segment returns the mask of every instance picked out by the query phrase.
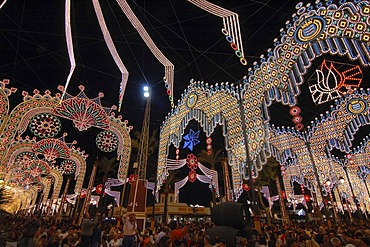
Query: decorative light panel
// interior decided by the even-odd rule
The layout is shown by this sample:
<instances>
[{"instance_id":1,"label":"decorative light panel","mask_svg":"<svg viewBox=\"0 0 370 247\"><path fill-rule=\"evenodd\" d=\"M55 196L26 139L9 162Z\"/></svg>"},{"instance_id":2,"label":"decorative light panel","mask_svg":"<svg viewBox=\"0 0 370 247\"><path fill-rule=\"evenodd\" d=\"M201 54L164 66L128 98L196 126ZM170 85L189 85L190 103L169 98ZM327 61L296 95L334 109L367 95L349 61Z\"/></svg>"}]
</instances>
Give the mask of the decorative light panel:
<instances>
[{"instance_id":1,"label":"decorative light panel","mask_svg":"<svg viewBox=\"0 0 370 247\"><path fill-rule=\"evenodd\" d=\"M352 65L346 64L330 61L324 59L322 63L318 69L316 69L316 74L315 83L311 83L312 80L307 81L310 83L309 89L313 100L315 104L321 104L333 100L342 96L353 92L354 88L359 88L363 78L362 69L357 65Z\"/></svg>"},{"instance_id":2,"label":"decorative light panel","mask_svg":"<svg viewBox=\"0 0 370 247\"><path fill-rule=\"evenodd\" d=\"M54 137L60 132L61 128L61 121L56 116L46 113L42 113L34 116L30 121L29 127L32 133L36 136L42 138L50 138Z\"/></svg>"},{"instance_id":3,"label":"decorative light panel","mask_svg":"<svg viewBox=\"0 0 370 247\"><path fill-rule=\"evenodd\" d=\"M95 141L97 146L101 151L109 153L110 152L117 150L118 146L118 138L116 134L111 131L101 131L97 136Z\"/></svg>"}]
</instances>

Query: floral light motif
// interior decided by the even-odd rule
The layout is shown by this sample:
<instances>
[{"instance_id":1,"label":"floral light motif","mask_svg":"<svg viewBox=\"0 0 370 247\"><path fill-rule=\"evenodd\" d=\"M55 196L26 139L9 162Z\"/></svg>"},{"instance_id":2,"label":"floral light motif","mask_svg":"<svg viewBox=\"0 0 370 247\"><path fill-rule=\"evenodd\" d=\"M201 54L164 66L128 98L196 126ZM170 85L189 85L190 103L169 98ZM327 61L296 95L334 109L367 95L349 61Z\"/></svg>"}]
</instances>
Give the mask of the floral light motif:
<instances>
[{"instance_id":1,"label":"floral light motif","mask_svg":"<svg viewBox=\"0 0 370 247\"><path fill-rule=\"evenodd\" d=\"M101 92L98 97L94 99L89 99L84 92L84 86L78 86L81 91L78 95L74 97L68 94L67 95L67 99L63 100L61 104L54 108L54 114L68 119L72 120L75 127L80 131L85 131L93 127L105 129L109 129L108 116L112 109L116 109L115 105L111 108L106 108L102 107L100 100L104 95ZM63 90L63 86L59 86L58 89Z\"/></svg>"},{"instance_id":2,"label":"floral light motif","mask_svg":"<svg viewBox=\"0 0 370 247\"><path fill-rule=\"evenodd\" d=\"M118 138L116 134L111 131L103 131L99 133L96 138L96 144L99 149L104 152L111 152L115 151L118 147Z\"/></svg>"},{"instance_id":3,"label":"floral light motif","mask_svg":"<svg viewBox=\"0 0 370 247\"><path fill-rule=\"evenodd\" d=\"M195 146L201 142L198 140L200 131L194 132L191 128L189 132L187 135L185 135L183 139L185 139L183 148L189 148L190 151L193 151L194 146Z\"/></svg>"},{"instance_id":4,"label":"floral light motif","mask_svg":"<svg viewBox=\"0 0 370 247\"><path fill-rule=\"evenodd\" d=\"M42 138L51 138L57 135L61 129L61 122L58 118L53 115L45 113L41 113L34 116L30 121L29 127L32 133L36 136Z\"/></svg>"},{"instance_id":5,"label":"floral light motif","mask_svg":"<svg viewBox=\"0 0 370 247\"><path fill-rule=\"evenodd\" d=\"M31 176L36 177L40 176L42 174L49 174L50 172L50 168L47 162L45 162L41 160L35 160L30 163L30 165L24 170L28 171Z\"/></svg>"},{"instance_id":6,"label":"floral light motif","mask_svg":"<svg viewBox=\"0 0 370 247\"><path fill-rule=\"evenodd\" d=\"M192 170L194 170L198 168L198 161L196 156L192 154L188 154L186 160L187 166Z\"/></svg>"},{"instance_id":7,"label":"floral light motif","mask_svg":"<svg viewBox=\"0 0 370 247\"><path fill-rule=\"evenodd\" d=\"M196 174L195 170L191 170L190 172L189 170L188 178L189 182L193 183L197 178L197 174Z\"/></svg>"},{"instance_id":8,"label":"floral light motif","mask_svg":"<svg viewBox=\"0 0 370 247\"><path fill-rule=\"evenodd\" d=\"M61 165L61 169L62 173L66 175L70 175L74 173L76 170L76 163L72 160L65 160L63 161L62 161Z\"/></svg>"},{"instance_id":9,"label":"floral light motif","mask_svg":"<svg viewBox=\"0 0 370 247\"><path fill-rule=\"evenodd\" d=\"M52 161L56 159L57 158L65 158L65 159L70 157L70 151L68 147L65 142L62 141L57 139L45 139L38 142L32 147L32 151L43 155L47 161Z\"/></svg>"},{"instance_id":10,"label":"floral light motif","mask_svg":"<svg viewBox=\"0 0 370 247\"><path fill-rule=\"evenodd\" d=\"M354 88L359 88L362 81L363 76L361 68L357 65L355 66L346 64L345 67L351 67L341 72L338 69L344 65L335 62L329 61L324 59L324 60L320 66L316 71L317 77L317 82L309 87L312 97L313 101L317 104L321 104L334 99L341 97L343 94L352 93Z\"/></svg>"},{"instance_id":11,"label":"floral light motif","mask_svg":"<svg viewBox=\"0 0 370 247\"><path fill-rule=\"evenodd\" d=\"M32 152L31 152L26 151L19 154L15 157L15 162L23 167L27 167L29 163L36 159L36 155Z\"/></svg>"}]
</instances>

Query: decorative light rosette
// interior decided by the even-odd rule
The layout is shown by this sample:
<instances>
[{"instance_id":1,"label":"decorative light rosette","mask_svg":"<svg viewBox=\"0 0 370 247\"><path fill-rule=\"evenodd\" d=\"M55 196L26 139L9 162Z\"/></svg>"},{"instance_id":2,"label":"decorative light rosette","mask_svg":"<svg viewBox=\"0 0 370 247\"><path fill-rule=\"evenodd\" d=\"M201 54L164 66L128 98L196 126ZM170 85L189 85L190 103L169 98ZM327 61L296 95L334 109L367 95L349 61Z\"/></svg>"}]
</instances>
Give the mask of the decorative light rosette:
<instances>
[{"instance_id":1,"label":"decorative light rosette","mask_svg":"<svg viewBox=\"0 0 370 247\"><path fill-rule=\"evenodd\" d=\"M42 113L34 116L30 121L29 127L32 133L36 136L42 138L50 138L54 137L60 132L61 128L61 122L59 118L51 114L46 113Z\"/></svg>"},{"instance_id":2,"label":"decorative light rosette","mask_svg":"<svg viewBox=\"0 0 370 247\"><path fill-rule=\"evenodd\" d=\"M27 185L29 185L36 182L38 181L34 178L36 177L31 176L29 173L25 173L22 178L21 180L22 184Z\"/></svg>"},{"instance_id":3,"label":"decorative light rosette","mask_svg":"<svg viewBox=\"0 0 370 247\"><path fill-rule=\"evenodd\" d=\"M55 183L55 179L54 176L50 175L46 175L46 177L44 177L52 183L52 184Z\"/></svg>"},{"instance_id":4,"label":"decorative light rosette","mask_svg":"<svg viewBox=\"0 0 370 247\"><path fill-rule=\"evenodd\" d=\"M212 139L211 137L207 137L206 140L207 148L206 146L207 151L207 155L211 155L212 153Z\"/></svg>"},{"instance_id":5,"label":"decorative light rosette","mask_svg":"<svg viewBox=\"0 0 370 247\"><path fill-rule=\"evenodd\" d=\"M28 167L25 168L25 172L26 171L33 177L37 177L41 175L42 174L46 174L50 173L50 168L47 162L40 160L35 160L31 162L30 162L28 166Z\"/></svg>"},{"instance_id":6,"label":"decorative light rosette","mask_svg":"<svg viewBox=\"0 0 370 247\"><path fill-rule=\"evenodd\" d=\"M44 190L44 185L41 183L39 182L35 184L35 188L36 188L38 192L40 192Z\"/></svg>"},{"instance_id":7,"label":"decorative light rosette","mask_svg":"<svg viewBox=\"0 0 370 247\"><path fill-rule=\"evenodd\" d=\"M195 171L196 170L192 170L190 171L189 172L188 177L188 181L192 183L197 179L197 175Z\"/></svg>"},{"instance_id":8,"label":"decorative light rosette","mask_svg":"<svg viewBox=\"0 0 370 247\"><path fill-rule=\"evenodd\" d=\"M249 191L250 189L249 185L245 184L242 184L242 189L245 191Z\"/></svg>"},{"instance_id":9,"label":"decorative light rosette","mask_svg":"<svg viewBox=\"0 0 370 247\"><path fill-rule=\"evenodd\" d=\"M62 160L61 167L61 171L62 171L64 175L69 175L73 174L76 170L76 163L72 160L64 160L63 162Z\"/></svg>"},{"instance_id":10,"label":"decorative light rosette","mask_svg":"<svg viewBox=\"0 0 370 247\"><path fill-rule=\"evenodd\" d=\"M115 151L118 147L118 138L116 134L111 131L102 131L97 135L96 140L96 144L99 149L104 152L108 152L107 153Z\"/></svg>"},{"instance_id":11,"label":"decorative light rosette","mask_svg":"<svg viewBox=\"0 0 370 247\"><path fill-rule=\"evenodd\" d=\"M192 154L188 154L186 160L187 166L192 170L194 170L198 168L198 161L196 156Z\"/></svg>"},{"instance_id":12,"label":"decorative light rosette","mask_svg":"<svg viewBox=\"0 0 370 247\"><path fill-rule=\"evenodd\" d=\"M36 159L36 155L32 152L31 152L26 151L19 154L15 157L15 162L19 164L23 167L26 168L32 161Z\"/></svg>"},{"instance_id":13,"label":"decorative light rosette","mask_svg":"<svg viewBox=\"0 0 370 247\"><path fill-rule=\"evenodd\" d=\"M40 167L34 166L36 167L34 167L30 169L29 170L29 174L34 177L36 177L40 175L41 175L42 171Z\"/></svg>"},{"instance_id":14,"label":"decorative light rosette","mask_svg":"<svg viewBox=\"0 0 370 247\"><path fill-rule=\"evenodd\" d=\"M32 147L32 151L36 153L44 155L45 159L50 162L56 159L57 158L69 158L70 156L70 152L69 148L65 142L58 139L48 138L50 139L44 139L38 142Z\"/></svg>"},{"instance_id":15,"label":"decorative light rosette","mask_svg":"<svg viewBox=\"0 0 370 247\"><path fill-rule=\"evenodd\" d=\"M301 123L303 119L299 114L301 113L301 108L297 106L292 106L289 112L292 117L292 121L295 125L295 129L300 131L301 130L304 128L304 125Z\"/></svg>"},{"instance_id":16,"label":"decorative light rosette","mask_svg":"<svg viewBox=\"0 0 370 247\"><path fill-rule=\"evenodd\" d=\"M95 190L97 194L102 194L103 190L103 186L104 185L101 184L97 185Z\"/></svg>"}]
</instances>

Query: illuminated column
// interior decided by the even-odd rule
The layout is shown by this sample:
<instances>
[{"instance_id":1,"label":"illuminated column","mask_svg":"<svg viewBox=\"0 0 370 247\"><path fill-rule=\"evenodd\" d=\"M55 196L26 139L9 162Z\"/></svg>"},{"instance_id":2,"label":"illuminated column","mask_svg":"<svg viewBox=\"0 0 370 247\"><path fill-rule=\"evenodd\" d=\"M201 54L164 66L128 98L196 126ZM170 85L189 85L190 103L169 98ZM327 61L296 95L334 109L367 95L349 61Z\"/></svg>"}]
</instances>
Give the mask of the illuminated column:
<instances>
[{"instance_id":1,"label":"illuminated column","mask_svg":"<svg viewBox=\"0 0 370 247\"><path fill-rule=\"evenodd\" d=\"M250 190L252 197L252 202L251 202L253 213L256 215L260 215L260 211L256 194L252 177L251 160L249 154L249 144L246 126L245 111L243 106L243 102L244 96L242 92L242 85L240 85L237 89L239 92L239 105L241 114L242 132L243 130L244 143L246 155L246 160L245 160L248 173L248 184L251 189Z\"/></svg>"},{"instance_id":2,"label":"illuminated column","mask_svg":"<svg viewBox=\"0 0 370 247\"><path fill-rule=\"evenodd\" d=\"M280 184L279 178L277 175L275 178L275 181L277 188L279 199L281 209L282 213L282 218L284 222L289 222L289 218L288 216L286 207L284 199L282 195L281 185Z\"/></svg>"},{"instance_id":3,"label":"illuminated column","mask_svg":"<svg viewBox=\"0 0 370 247\"><path fill-rule=\"evenodd\" d=\"M226 201L230 201L232 200L232 196L230 192L231 192L231 186L229 177L228 164L227 160L226 158L222 160L222 165L224 177L225 191L225 193Z\"/></svg>"},{"instance_id":4,"label":"illuminated column","mask_svg":"<svg viewBox=\"0 0 370 247\"><path fill-rule=\"evenodd\" d=\"M345 166L343 166L343 168L345 172L346 178L349 184L352 196L355 206L360 222L361 221L363 220L362 217L360 210L356 202L356 198L353 190L353 187L348 174L348 168Z\"/></svg>"},{"instance_id":5,"label":"illuminated column","mask_svg":"<svg viewBox=\"0 0 370 247\"><path fill-rule=\"evenodd\" d=\"M80 217L80 220L82 220L83 216L88 210L89 204L90 206L90 202L92 191L92 189L94 184L96 173L97 168L97 164L95 161L94 163L91 175L88 186L86 193L86 195L85 200L83 205L83 209L82 213L83 213L82 217Z\"/></svg>"},{"instance_id":6,"label":"illuminated column","mask_svg":"<svg viewBox=\"0 0 370 247\"><path fill-rule=\"evenodd\" d=\"M317 169L312 152L310 142L311 141L307 140L305 142L309 155L311 162L312 167L315 177L315 178L317 181L317 182L319 193L323 201L324 213L328 222L329 226L330 226L329 220L330 222L329 214L327 208L326 204L325 206L324 196L322 192L322 187L320 179L318 173ZM319 203L317 200L318 205L319 207ZM306 138L308 139L307 135ZM321 215L321 212L320 213Z\"/></svg>"},{"instance_id":7,"label":"illuminated column","mask_svg":"<svg viewBox=\"0 0 370 247\"><path fill-rule=\"evenodd\" d=\"M61 216L64 205L64 201L65 203L67 193L69 186L71 178L72 177L68 177L65 187L65 188L62 195L60 204L59 209L57 214L57 218Z\"/></svg>"}]
</instances>

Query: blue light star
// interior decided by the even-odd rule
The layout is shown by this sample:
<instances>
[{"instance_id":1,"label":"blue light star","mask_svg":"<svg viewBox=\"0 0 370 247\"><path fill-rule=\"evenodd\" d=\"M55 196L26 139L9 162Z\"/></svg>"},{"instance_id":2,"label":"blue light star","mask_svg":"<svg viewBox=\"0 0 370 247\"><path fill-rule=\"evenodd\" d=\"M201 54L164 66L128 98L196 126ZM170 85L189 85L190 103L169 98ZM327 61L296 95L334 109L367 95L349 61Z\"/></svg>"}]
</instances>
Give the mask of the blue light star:
<instances>
[{"instance_id":1,"label":"blue light star","mask_svg":"<svg viewBox=\"0 0 370 247\"><path fill-rule=\"evenodd\" d=\"M198 140L200 131L194 132L191 128L189 132L189 133L182 138L185 140L183 148L189 148L191 152L192 151L193 151L194 146L201 142Z\"/></svg>"}]
</instances>

